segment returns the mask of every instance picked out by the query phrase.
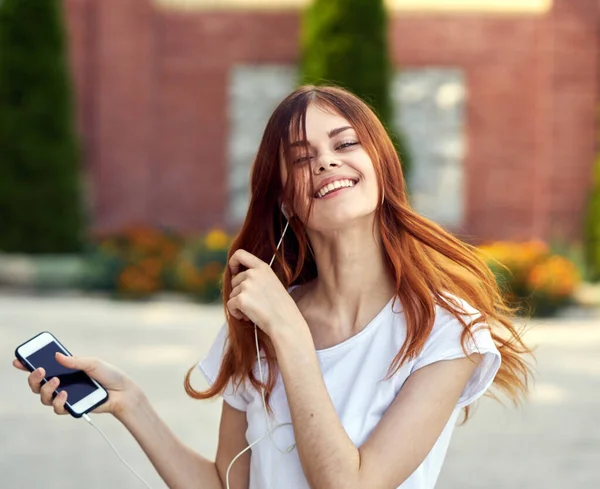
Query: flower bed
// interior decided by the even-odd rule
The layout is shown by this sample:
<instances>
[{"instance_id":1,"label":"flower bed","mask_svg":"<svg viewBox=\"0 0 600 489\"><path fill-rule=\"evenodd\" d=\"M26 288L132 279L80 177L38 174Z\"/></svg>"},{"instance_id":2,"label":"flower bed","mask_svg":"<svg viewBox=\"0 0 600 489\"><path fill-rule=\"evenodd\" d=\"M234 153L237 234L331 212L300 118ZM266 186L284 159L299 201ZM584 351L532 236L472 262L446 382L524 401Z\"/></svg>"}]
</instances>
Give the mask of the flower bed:
<instances>
[{"instance_id":1,"label":"flower bed","mask_svg":"<svg viewBox=\"0 0 600 489\"><path fill-rule=\"evenodd\" d=\"M135 299L147 298L161 291L175 291L184 293L201 302L216 302L221 296L222 278L232 237L220 229L214 229L202 235L185 237L172 231L140 226L129 228L111 235L96 236L84 257L72 257L73 266L65 267L54 258L30 263L20 275L22 259L12 266L4 265L4 281L15 283L35 281L35 286L53 288L55 284L109 292L120 298ZM523 315L551 316L573 301L576 290L581 284L580 274L574 262L559 254L552 253L547 245L541 242L496 242L478 248L494 273L501 288L511 304ZM57 275L58 267L67 271ZM52 264L51 268L43 266L46 262Z\"/></svg>"},{"instance_id":2,"label":"flower bed","mask_svg":"<svg viewBox=\"0 0 600 489\"><path fill-rule=\"evenodd\" d=\"M202 302L215 302L221 297L222 281L223 272L227 263L227 256L231 241L230 237L224 232L220 230L212 230L205 235L190 239L184 244L172 270L173 283L176 290L182 291L191 295Z\"/></svg>"},{"instance_id":3,"label":"flower bed","mask_svg":"<svg viewBox=\"0 0 600 489\"><path fill-rule=\"evenodd\" d=\"M581 278L575 263L563 256L552 253L546 244L538 241L527 242L498 242L479 247L483 257L494 273L501 288L512 305L518 309L521 314L536 316L551 316L556 314L559 310L572 302L576 288L581 284Z\"/></svg>"},{"instance_id":4,"label":"flower bed","mask_svg":"<svg viewBox=\"0 0 600 489\"><path fill-rule=\"evenodd\" d=\"M182 238L174 233L148 227L132 227L118 233L96 237L86 256L87 265L84 280L85 286L90 289L110 291L121 297L134 298L142 298L168 288L168 272L177 258L182 244Z\"/></svg>"},{"instance_id":5,"label":"flower bed","mask_svg":"<svg viewBox=\"0 0 600 489\"><path fill-rule=\"evenodd\" d=\"M109 291L122 298L138 299L149 297L158 292L171 290L187 293L204 302L213 302L220 297L221 279L227 259L227 254L230 244L230 237L222 230L212 230L204 235L186 238L174 232L147 227L134 227L112 235L98 236L87 254L84 284L88 289Z\"/></svg>"}]
</instances>

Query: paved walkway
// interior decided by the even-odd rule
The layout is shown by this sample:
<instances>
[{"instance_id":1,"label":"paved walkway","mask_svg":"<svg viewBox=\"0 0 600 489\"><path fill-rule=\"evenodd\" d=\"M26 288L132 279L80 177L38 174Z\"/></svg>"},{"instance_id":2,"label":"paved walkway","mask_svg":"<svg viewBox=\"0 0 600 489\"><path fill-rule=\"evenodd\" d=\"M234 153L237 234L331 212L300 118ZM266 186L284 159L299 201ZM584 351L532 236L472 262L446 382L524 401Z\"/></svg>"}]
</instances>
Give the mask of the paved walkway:
<instances>
[{"instance_id":1,"label":"paved walkway","mask_svg":"<svg viewBox=\"0 0 600 489\"><path fill-rule=\"evenodd\" d=\"M206 456L214 456L221 402L200 402L187 399L182 386L185 371L206 352L223 318L221 309L179 302L175 300L145 303L121 303L98 298L75 297L47 298L0 294L1 355L0 374L5 385L0 396L0 487L32 489L131 488L142 487L118 460L97 432L83 421L56 416L30 393L23 374L10 365L16 345L42 330L53 331L73 353L99 356L128 372L145 390L158 411L181 439ZM536 325L527 337L538 346L538 375L535 389L528 404L521 410L503 408L492 401L484 401L466 426L457 428L437 489L503 488L534 489L594 489L600 487L600 313L594 316L548 321ZM135 442L115 420L108 416L93 417L125 457L156 489L165 487ZM194 378L198 386L205 386L200 374Z\"/></svg>"}]
</instances>

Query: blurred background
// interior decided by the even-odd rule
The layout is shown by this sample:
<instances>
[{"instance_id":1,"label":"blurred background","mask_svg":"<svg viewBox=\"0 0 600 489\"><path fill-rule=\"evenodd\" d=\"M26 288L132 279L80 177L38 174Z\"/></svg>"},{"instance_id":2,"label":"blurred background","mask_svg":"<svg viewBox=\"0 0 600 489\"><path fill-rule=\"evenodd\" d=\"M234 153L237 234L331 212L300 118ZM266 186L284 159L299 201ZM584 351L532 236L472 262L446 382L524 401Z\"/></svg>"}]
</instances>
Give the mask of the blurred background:
<instances>
[{"instance_id":1,"label":"blurred background","mask_svg":"<svg viewBox=\"0 0 600 489\"><path fill-rule=\"evenodd\" d=\"M600 426L596 419L600 409L600 211L599 103L600 1L589 0L0 0L0 348L5 359L0 371L9 384L0 398L0 487L134 487L136 483L98 435L80 421L55 416L28 392L24 374L10 369L15 347L41 330L51 330L76 354L100 356L124 369L139 382L178 436L207 456L214 456L221 403L187 400L182 387L183 375L207 350L224 319L219 301L221 276L231 241L244 218L248 203L250 170L266 121L277 104L300 83L341 84L368 101L386 125L400 153L414 208L481 250L510 301L520 308L519 322L530 326L527 338L537 349L537 379L528 402L520 409L507 409L485 399L471 421L456 431L438 488L600 488ZM135 443L114 420L99 416L98 422L154 487L164 487Z\"/></svg>"}]
</instances>

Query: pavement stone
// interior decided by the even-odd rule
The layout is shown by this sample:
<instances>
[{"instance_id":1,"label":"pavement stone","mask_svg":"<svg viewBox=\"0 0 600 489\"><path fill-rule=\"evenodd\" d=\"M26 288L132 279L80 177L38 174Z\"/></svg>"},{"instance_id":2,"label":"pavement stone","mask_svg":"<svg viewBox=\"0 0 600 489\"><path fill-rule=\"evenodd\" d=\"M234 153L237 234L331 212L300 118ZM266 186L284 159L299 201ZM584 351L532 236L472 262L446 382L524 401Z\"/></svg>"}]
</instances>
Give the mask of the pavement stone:
<instances>
[{"instance_id":1,"label":"pavement stone","mask_svg":"<svg viewBox=\"0 0 600 489\"><path fill-rule=\"evenodd\" d=\"M0 396L0 489L18 487L26 489L136 488L142 486L119 461L99 434L82 420L56 416L50 408L43 407L30 392L23 373L12 368L11 363L16 346L40 331L52 331L73 353L100 357L124 370L140 384L163 419L184 442L207 457L215 455L221 401L196 401L188 398L183 389L183 379L187 370L205 354L223 321L222 307L204 306L172 299L148 302L119 302L100 297L78 296L34 296L0 292L0 353L5 360L0 363L0 373L5 385ZM600 489L600 422L600 311L588 311L571 317L532 322L527 338L537 349L536 382L530 398L521 409L506 407L486 398L482 401L467 424L456 429L437 489L506 488L533 489ZM116 420L106 415L95 415L94 419L132 466L156 489L166 487L134 440ZM207 385L199 371L193 381L199 388Z\"/></svg>"}]
</instances>

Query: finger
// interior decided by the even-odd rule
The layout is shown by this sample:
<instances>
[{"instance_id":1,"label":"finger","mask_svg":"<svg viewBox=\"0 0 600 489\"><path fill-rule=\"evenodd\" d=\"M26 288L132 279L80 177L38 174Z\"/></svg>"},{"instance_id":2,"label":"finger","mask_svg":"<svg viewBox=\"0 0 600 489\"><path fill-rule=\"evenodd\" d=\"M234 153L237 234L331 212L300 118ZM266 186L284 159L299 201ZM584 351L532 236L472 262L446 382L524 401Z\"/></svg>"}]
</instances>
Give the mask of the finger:
<instances>
[{"instance_id":1,"label":"finger","mask_svg":"<svg viewBox=\"0 0 600 489\"><path fill-rule=\"evenodd\" d=\"M234 289L232 291L229 297L230 300L233 299L237 298L243 291L243 285L241 284ZM240 311L241 314L240 317L234 316L241 320L246 321L253 322L244 313ZM238 302L238 306L239 308L239 304Z\"/></svg>"},{"instance_id":2,"label":"finger","mask_svg":"<svg viewBox=\"0 0 600 489\"><path fill-rule=\"evenodd\" d=\"M252 322L245 314L241 313L240 312L240 317L239 317L235 319L240 319L241 321L245 321ZM227 312L227 316L229 320L229 316L233 316L233 315L228 309Z\"/></svg>"},{"instance_id":3,"label":"finger","mask_svg":"<svg viewBox=\"0 0 600 489\"><path fill-rule=\"evenodd\" d=\"M44 385L42 387L40 391L40 396L42 404L49 406L52 405L53 398L53 394L59 385L59 381L57 377L54 377Z\"/></svg>"},{"instance_id":4,"label":"finger","mask_svg":"<svg viewBox=\"0 0 600 489\"><path fill-rule=\"evenodd\" d=\"M28 383L32 392L38 394L40 391L41 383L44 378L45 374L45 370L42 368L38 368L28 376Z\"/></svg>"},{"instance_id":5,"label":"finger","mask_svg":"<svg viewBox=\"0 0 600 489\"><path fill-rule=\"evenodd\" d=\"M251 268L258 268L265 263L257 257L246 251L242 249L238 249L232 256L229 261L229 267L232 274L236 275L242 271L242 267Z\"/></svg>"},{"instance_id":6,"label":"finger","mask_svg":"<svg viewBox=\"0 0 600 489\"><path fill-rule=\"evenodd\" d=\"M233 298L228 301L227 306L227 307L229 311L232 316L239 320L247 320L247 318L240 308L241 307L239 298Z\"/></svg>"},{"instance_id":7,"label":"finger","mask_svg":"<svg viewBox=\"0 0 600 489\"><path fill-rule=\"evenodd\" d=\"M241 284L232 289L232 290L229 297L230 300L238 296L242 293L242 288Z\"/></svg>"},{"instance_id":8,"label":"finger","mask_svg":"<svg viewBox=\"0 0 600 489\"><path fill-rule=\"evenodd\" d=\"M89 374L93 373L98 366L98 361L94 358L83 357L73 356L68 356L61 353L57 352L55 357L59 364L71 369L77 370L81 370Z\"/></svg>"},{"instance_id":9,"label":"finger","mask_svg":"<svg viewBox=\"0 0 600 489\"><path fill-rule=\"evenodd\" d=\"M237 319L241 319L241 311L238 310L235 305L235 299L230 299L227 303L227 309L230 315Z\"/></svg>"},{"instance_id":10,"label":"finger","mask_svg":"<svg viewBox=\"0 0 600 489\"><path fill-rule=\"evenodd\" d=\"M67 414L67 412L64 406L68 396L66 391L61 391L54 399L52 403L54 411L56 414L61 415Z\"/></svg>"},{"instance_id":11,"label":"finger","mask_svg":"<svg viewBox=\"0 0 600 489\"><path fill-rule=\"evenodd\" d=\"M29 370L18 360L12 360L14 361L12 363L14 367L20 370L27 371Z\"/></svg>"},{"instance_id":12,"label":"finger","mask_svg":"<svg viewBox=\"0 0 600 489\"><path fill-rule=\"evenodd\" d=\"M236 274L231 281L232 285L233 290L245 280L249 279L249 270Z\"/></svg>"}]
</instances>

